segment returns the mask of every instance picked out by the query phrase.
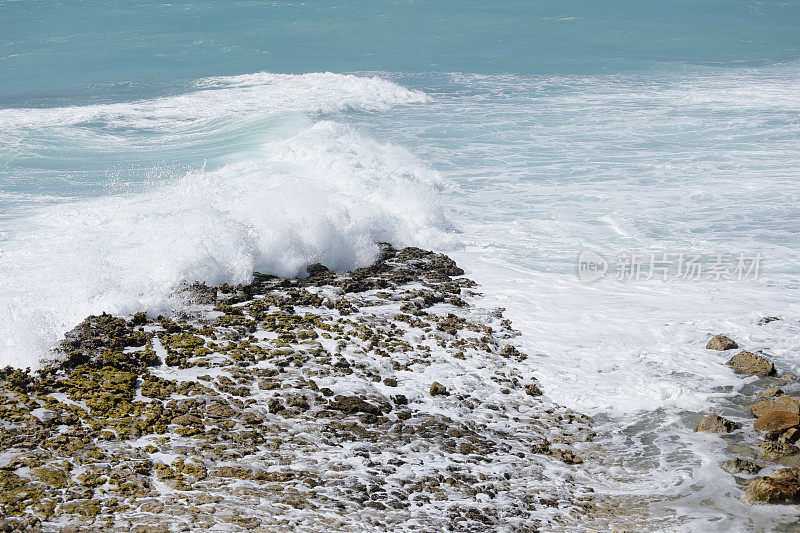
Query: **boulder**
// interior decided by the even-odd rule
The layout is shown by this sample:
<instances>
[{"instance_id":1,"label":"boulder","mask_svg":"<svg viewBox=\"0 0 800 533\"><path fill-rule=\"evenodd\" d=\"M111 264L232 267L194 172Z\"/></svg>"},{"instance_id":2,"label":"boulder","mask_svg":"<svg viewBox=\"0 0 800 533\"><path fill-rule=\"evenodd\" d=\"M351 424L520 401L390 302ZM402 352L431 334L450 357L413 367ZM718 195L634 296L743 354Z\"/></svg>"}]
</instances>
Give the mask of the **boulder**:
<instances>
[{"instance_id":1,"label":"boulder","mask_svg":"<svg viewBox=\"0 0 800 533\"><path fill-rule=\"evenodd\" d=\"M764 467L754 462L746 459L736 458L723 464L722 467L726 472L733 474L748 474L753 475L758 473Z\"/></svg>"},{"instance_id":2,"label":"boulder","mask_svg":"<svg viewBox=\"0 0 800 533\"><path fill-rule=\"evenodd\" d=\"M702 419L696 429L699 432L724 433L729 433L739 428L740 425L732 421L716 415L708 415Z\"/></svg>"},{"instance_id":3,"label":"boulder","mask_svg":"<svg viewBox=\"0 0 800 533\"><path fill-rule=\"evenodd\" d=\"M800 503L800 469L796 468L783 468L771 475L758 478L752 481L748 487L743 498L744 503L748 504L761 503Z\"/></svg>"},{"instance_id":4,"label":"boulder","mask_svg":"<svg viewBox=\"0 0 800 533\"><path fill-rule=\"evenodd\" d=\"M761 376L774 376L776 372L774 365L763 357L759 355L743 350L731 358L726 364L738 372L758 375Z\"/></svg>"},{"instance_id":5,"label":"boulder","mask_svg":"<svg viewBox=\"0 0 800 533\"><path fill-rule=\"evenodd\" d=\"M706 346L707 349L723 351L731 349L735 349L739 347L737 343L728 337L724 335L716 335L709 340Z\"/></svg>"},{"instance_id":6,"label":"boulder","mask_svg":"<svg viewBox=\"0 0 800 533\"><path fill-rule=\"evenodd\" d=\"M430 393L432 396L443 395L448 395L449 393L444 385L438 382L434 381L431 385L430 389Z\"/></svg>"},{"instance_id":7,"label":"boulder","mask_svg":"<svg viewBox=\"0 0 800 533\"><path fill-rule=\"evenodd\" d=\"M766 433L766 438L773 440L777 439L782 433L792 428L800 426L800 416L796 412L782 411L773 411L757 419L754 424L754 430Z\"/></svg>"},{"instance_id":8,"label":"boulder","mask_svg":"<svg viewBox=\"0 0 800 533\"><path fill-rule=\"evenodd\" d=\"M750 409L754 416L761 417L776 411L786 411L800 414L800 398L791 396L782 396L773 401L764 400L750 405Z\"/></svg>"}]
</instances>

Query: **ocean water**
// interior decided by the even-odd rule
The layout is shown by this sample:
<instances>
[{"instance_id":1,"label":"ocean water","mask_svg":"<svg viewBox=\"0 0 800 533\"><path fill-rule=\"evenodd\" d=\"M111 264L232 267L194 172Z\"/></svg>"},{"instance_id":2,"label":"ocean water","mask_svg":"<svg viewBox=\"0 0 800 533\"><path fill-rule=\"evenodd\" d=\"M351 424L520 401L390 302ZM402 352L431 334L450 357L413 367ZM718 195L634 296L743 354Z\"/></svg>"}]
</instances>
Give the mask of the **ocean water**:
<instances>
[{"instance_id":1,"label":"ocean water","mask_svg":"<svg viewBox=\"0 0 800 533\"><path fill-rule=\"evenodd\" d=\"M254 270L292 276L317 260L339 270L369 264L379 240L449 252L481 286L485 306L503 308L522 334L518 339L550 398L598 418L602 442L619 463L590 474L598 490L642 508L650 529L725 531L789 528L798 515L795 507L746 507L737 501L742 491L717 465L726 458L718 439L691 431L702 413L714 409L735 417L731 396L749 382L728 370L724 355L703 349L709 335L725 332L750 350L764 349L782 370L800 367L800 182L800 4L793 2L444 2L29 2L0 2L0 364L36 368L62 334L90 313L176 310L174 290L186 281L244 282ZM588 248L605 257L693 254L760 257L759 274L742 280L620 279L612 272L590 284L577 277L577 255ZM757 320L773 314L784 319L761 327Z\"/></svg>"}]
</instances>

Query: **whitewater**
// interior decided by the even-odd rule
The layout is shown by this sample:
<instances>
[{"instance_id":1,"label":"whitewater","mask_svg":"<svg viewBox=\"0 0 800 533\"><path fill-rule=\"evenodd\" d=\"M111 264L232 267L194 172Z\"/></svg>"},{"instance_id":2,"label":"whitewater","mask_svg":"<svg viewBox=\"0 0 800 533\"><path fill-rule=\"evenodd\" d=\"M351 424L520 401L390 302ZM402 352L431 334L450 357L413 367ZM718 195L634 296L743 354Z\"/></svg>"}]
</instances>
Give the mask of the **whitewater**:
<instances>
[{"instance_id":1,"label":"whitewater","mask_svg":"<svg viewBox=\"0 0 800 533\"><path fill-rule=\"evenodd\" d=\"M793 520L791 509L742 506L735 483L719 469L723 451L709 437L693 433L697 413L714 406L724 413L734 392L747 383L725 367L722 355L703 349L709 335L724 332L753 349L764 348L780 368L800 365L800 307L797 302L800 244L795 226L800 217L800 100L800 64L787 64L729 69L710 67L666 68L658 74L560 75L486 75L457 73L251 74L202 78L171 94L142 99L57 107L9 107L0 109L0 365L38 368L61 336L88 315L103 312L125 314L145 308L155 314L181 312L176 290L193 281L244 283L257 271L286 276L303 275L306 264L320 262L338 271L368 265L378 256L377 242L418 246L448 253L478 282L486 307L502 307L522 334L517 340L549 398L597 419L602 442L618 462L591 473L597 490L648 510L665 527L704 531L766 528ZM628 252L759 253L764 260L758 278L739 281L619 280L611 275L590 284L579 281L577 255L587 247L609 258ZM784 320L760 326L763 316L779 316Z\"/></svg>"}]
</instances>

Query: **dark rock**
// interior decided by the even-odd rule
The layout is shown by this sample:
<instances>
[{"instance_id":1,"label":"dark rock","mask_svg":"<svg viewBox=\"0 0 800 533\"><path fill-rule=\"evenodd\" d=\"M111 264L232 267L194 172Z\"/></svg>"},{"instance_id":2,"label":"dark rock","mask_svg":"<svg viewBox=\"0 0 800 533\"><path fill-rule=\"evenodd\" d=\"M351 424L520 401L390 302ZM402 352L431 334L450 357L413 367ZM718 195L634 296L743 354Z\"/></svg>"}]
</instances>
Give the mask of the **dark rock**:
<instances>
[{"instance_id":1,"label":"dark rock","mask_svg":"<svg viewBox=\"0 0 800 533\"><path fill-rule=\"evenodd\" d=\"M381 408L366 401L356 396L349 396L337 395L333 401L328 406L330 409L337 410L350 414L351 413L366 413L378 416L383 414Z\"/></svg>"},{"instance_id":2,"label":"dark rock","mask_svg":"<svg viewBox=\"0 0 800 533\"><path fill-rule=\"evenodd\" d=\"M269 412L274 414L279 412L285 409L283 402L278 398L271 398L268 403L268 408Z\"/></svg>"},{"instance_id":3,"label":"dark rock","mask_svg":"<svg viewBox=\"0 0 800 533\"><path fill-rule=\"evenodd\" d=\"M431 385L430 389L430 393L432 396L443 395L449 395L449 393L444 385L438 382L434 381Z\"/></svg>"},{"instance_id":4,"label":"dark rock","mask_svg":"<svg viewBox=\"0 0 800 533\"><path fill-rule=\"evenodd\" d=\"M525 386L525 393L531 396L541 396L544 394L543 393L539 387L535 384L530 384Z\"/></svg>"},{"instance_id":5,"label":"dark rock","mask_svg":"<svg viewBox=\"0 0 800 533\"><path fill-rule=\"evenodd\" d=\"M329 272L329 269L324 265L320 263L314 263L306 267L306 271L310 277L314 277Z\"/></svg>"},{"instance_id":6,"label":"dark rock","mask_svg":"<svg viewBox=\"0 0 800 533\"><path fill-rule=\"evenodd\" d=\"M706 346L707 349L717 350L722 351L731 349L735 349L739 347L737 343L728 337L724 335L716 335L709 340Z\"/></svg>"}]
</instances>

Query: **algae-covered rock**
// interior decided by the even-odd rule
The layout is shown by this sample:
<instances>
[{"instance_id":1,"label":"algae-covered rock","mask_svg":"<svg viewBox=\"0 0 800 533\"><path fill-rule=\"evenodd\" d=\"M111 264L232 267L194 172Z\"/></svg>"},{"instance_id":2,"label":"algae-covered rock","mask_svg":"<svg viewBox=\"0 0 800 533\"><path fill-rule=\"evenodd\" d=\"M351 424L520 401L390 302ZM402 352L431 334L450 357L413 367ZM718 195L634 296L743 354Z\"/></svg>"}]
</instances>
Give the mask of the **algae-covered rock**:
<instances>
[{"instance_id":1,"label":"algae-covered rock","mask_svg":"<svg viewBox=\"0 0 800 533\"><path fill-rule=\"evenodd\" d=\"M579 524L589 497L576 498L576 479L554 479L544 474L557 461L561 471L592 459L578 453L592 434L589 420L537 396L542 395L522 354L509 344L512 331L507 319L469 307L472 283L448 257L415 248L397 250L382 244L378 262L348 274L310 265L307 278L282 278L254 273L251 284L210 286L200 283L187 287L194 304L169 317L140 312L128 317L89 316L61 343L61 359L41 371L0 370L0 512L13 530L84 531L226 530L248 528L328 530L403 529L421 524L432 530L495 531L508 523L527 524L540 508L539 491L558 494L564 510L554 507L532 527L546 529ZM452 377L457 392L432 382L430 395L450 397L447 401L420 398L417 386L430 373ZM537 454L530 443L553 442Z\"/></svg>"},{"instance_id":2,"label":"algae-covered rock","mask_svg":"<svg viewBox=\"0 0 800 533\"><path fill-rule=\"evenodd\" d=\"M446 395L450 394L445 386L438 382L434 381L430 387L430 394L433 396Z\"/></svg>"}]
</instances>

